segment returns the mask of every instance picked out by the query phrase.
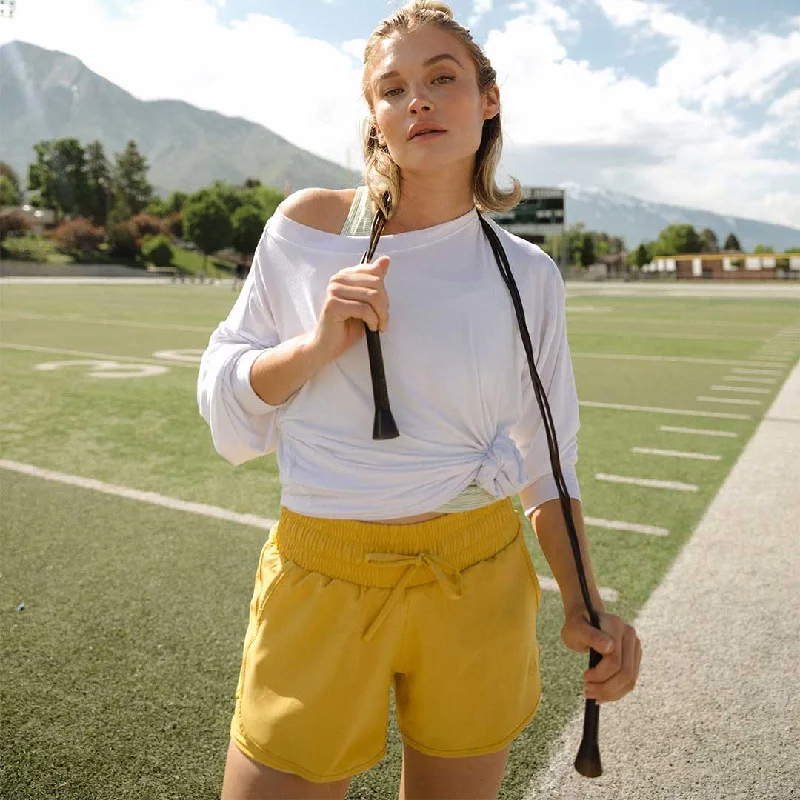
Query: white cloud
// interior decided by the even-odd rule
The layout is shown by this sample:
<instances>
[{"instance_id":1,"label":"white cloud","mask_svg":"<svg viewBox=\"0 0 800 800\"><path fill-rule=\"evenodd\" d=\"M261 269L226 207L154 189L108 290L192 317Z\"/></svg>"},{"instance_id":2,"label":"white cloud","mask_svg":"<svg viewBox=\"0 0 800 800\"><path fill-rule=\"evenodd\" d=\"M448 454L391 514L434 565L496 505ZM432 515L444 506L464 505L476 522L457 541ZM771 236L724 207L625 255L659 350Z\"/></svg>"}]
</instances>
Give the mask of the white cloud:
<instances>
[{"instance_id":1,"label":"white cloud","mask_svg":"<svg viewBox=\"0 0 800 800\"><path fill-rule=\"evenodd\" d=\"M652 83L570 57L568 47L580 23L567 9L581 6L550 0L516 0L515 7L524 10L487 36L486 50L499 74L507 144L516 154L545 156L520 177L528 183L560 170L561 178L600 185L649 198L798 225L800 213L800 158L775 157L776 142L800 154L800 89L788 89L781 98L772 96L789 69L800 66L800 18L786 20L783 36L758 32L746 37L729 37L645 0L581 0L599 5L613 24L630 31L633 37L658 37L674 49ZM365 112L360 90L364 39L352 39L338 46L304 36L275 17L257 13L229 25L220 20L220 0L127 0L123 16L112 16L105 0L32 0L19 4L15 23L0 26L0 43L15 38L76 55L90 68L142 99L175 98L206 108L258 122L301 147L356 169L360 164L359 124ZM758 128L749 133L731 102L759 98L771 104ZM493 3L479 0L473 4L474 13L486 13Z\"/></svg>"},{"instance_id":2,"label":"white cloud","mask_svg":"<svg viewBox=\"0 0 800 800\"><path fill-rule=\"evenodd\" d=\"M472 14L467 21L467 26L471 28L478 24L478 23L483 16L491 11L493 7L493 0L473 0L473 5Z\"/></svg>"},{"instance_id":3,"label":"white cloud","mask_svg":"<svg viewBox=\"0 0 800 800\"><path fill-rule=\"evenodd\" d=\"M800 221L800 161L766 155L772 145L800 143L797 121L800 92L790 92L772 105L772 118L749 136L742 133L746 126L729 103L733 100L765 101L791 68L800 67L800 19L787 24L785 36L756 34L744 40L730 38L642 0L595 0L615 26L634 26L642 35L665 37L676 51L661 67L653 84L608 68L598 69L568 56L564 33L575 29L577 22L547 12L550 0L540 0L527 12L490 33L485 48L498 72L507 142L516 153L507 160L515 165L529 164L529 173L518 177L530 181L559 170L574 181L599 181L609 188L654 199L798 225ZM537 152L551 154L550 164L535 156Z\"/></svg>"}]
</instances>

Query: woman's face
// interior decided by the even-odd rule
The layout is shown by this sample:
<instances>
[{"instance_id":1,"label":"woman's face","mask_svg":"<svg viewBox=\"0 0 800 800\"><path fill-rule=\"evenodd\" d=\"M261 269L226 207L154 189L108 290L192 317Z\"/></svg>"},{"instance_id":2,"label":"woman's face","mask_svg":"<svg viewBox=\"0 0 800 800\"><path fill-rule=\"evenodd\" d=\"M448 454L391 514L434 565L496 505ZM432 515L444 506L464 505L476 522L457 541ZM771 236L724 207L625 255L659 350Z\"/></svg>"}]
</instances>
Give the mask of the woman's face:
<instances>
[{"instance_id":1,"label":"woman's face","mask_svg":"<svg viewBox=\"0 0 800 800\"><path fill-rule=\"evenodd\" d=\"M369 77L373 110L379 135L385 142L395 163L404 171L430 171L461 161L471 170L481 139L483 122L499 114L499 91L495 84L483 96L479 91L475 66L467 48L454 35L432 26L423 26L410 33L397 34L380 42L371 60ZM439 132L419 135L421 131L429 128Z\"/></svg>"}]
</instances>

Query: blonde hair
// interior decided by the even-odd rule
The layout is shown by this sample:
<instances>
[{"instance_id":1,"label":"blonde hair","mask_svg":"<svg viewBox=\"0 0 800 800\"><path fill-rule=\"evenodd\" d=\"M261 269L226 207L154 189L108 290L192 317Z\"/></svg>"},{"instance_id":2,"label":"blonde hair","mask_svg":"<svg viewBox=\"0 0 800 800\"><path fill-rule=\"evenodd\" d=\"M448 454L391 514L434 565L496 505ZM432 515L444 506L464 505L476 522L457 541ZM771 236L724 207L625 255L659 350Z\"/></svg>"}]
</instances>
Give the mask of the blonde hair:
<instances>
[{"instance_id":1,"label":"blonde hair","mask_svg":"<svg viewBox=\"0 0 800 800\"><path fill-rule=\"evenodd\" d=\"M395 31L410 32L424 25L431 25L454 35L465 45L475 65L479 90L483 93L496 83L496 73L489 60L472 38L470 32L454 19L452 10L444 3L433 0L413 0L382 21L372 33L365 46L362 91L370 111L370 118L365 120L362 130L362 144L365 163L365 183L373 203L390 217L398 207L400 196L400 169L391 156L385 144L379 143L368 76L368 65L380 41L389 38ZM496 184L495 177L502 149L502 132L500 114L484 122L480 146L477 151L473 180L473 195L477 206L483 210L494 211L508 211L520 202L522 191L519 181L512 177L513 187L510 191L502 191ZM391 198L391 205L387 212L382 196L388 191Z\"/></svg>"}]
</instances>

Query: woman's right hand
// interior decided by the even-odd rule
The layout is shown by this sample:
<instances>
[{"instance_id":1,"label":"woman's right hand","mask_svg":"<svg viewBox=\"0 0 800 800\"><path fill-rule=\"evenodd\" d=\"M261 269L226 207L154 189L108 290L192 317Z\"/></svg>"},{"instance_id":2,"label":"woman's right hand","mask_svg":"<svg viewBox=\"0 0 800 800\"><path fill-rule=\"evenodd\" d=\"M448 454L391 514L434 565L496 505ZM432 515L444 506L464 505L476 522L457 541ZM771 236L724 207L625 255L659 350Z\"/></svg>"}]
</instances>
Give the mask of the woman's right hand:
<instances>
[{"instance_id":1,"label":"woman's right hand","mask_svg":"<svg viewBox=\"0 0 800 800\"><path fill-rule=\"evenodd\" d=\"M335 360L365 335L364 322L371 330L383 333L387 330L389 315L389 301L384 282L390 263L390 257L382 256L373 263L367 263L344 269L332 276L329 282L322 311L312 338L314 346L330 361Z\"/></svg>"}]
</instances>

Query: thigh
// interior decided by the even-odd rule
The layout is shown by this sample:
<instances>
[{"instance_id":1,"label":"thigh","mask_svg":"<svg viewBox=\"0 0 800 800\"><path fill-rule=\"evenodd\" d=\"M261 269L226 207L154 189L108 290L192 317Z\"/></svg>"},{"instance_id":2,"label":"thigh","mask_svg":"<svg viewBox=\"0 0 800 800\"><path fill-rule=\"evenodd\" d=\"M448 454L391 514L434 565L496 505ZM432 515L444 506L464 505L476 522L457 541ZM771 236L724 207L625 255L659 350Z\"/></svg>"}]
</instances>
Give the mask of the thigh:
<instances>
[{"instance_id":1,"label":"thigh","mask_svg":"<svg viewBox=\"0 0 800 800\"><path fill-rule=\"evenodd\" d=\"M409 613L401 669L395 679L398 724L405 742L428 755L449 757L491 754L509 744L533 718L540 702L541 688L536 623L541 593L521 528L517 536L497 554L462 571L463 596L451 600L430 584L409 590Z\"/></svg>"},{"instance_id":2,"label":"thigh","mask_svg":"<svg viewBox=\"0 0 800 800\"><path fill-rule=\"evenodd\" d=\"M509 752L508 746L499 751L481 756L446 758L427 755L404 743L399 800L487 800L497 797L504 774Z\"/></svg>"},{"instance_id":3,"label":"thigh","mask_svg":"<svg viewBox=\"0 0 800 800\"><path fill-rule=\"evenodd\" d=\"M280 771L254 761L246 756L230 741L226 762L221 800L308 800L343 800L346 796L351 779L322 783L311 782L295 774Z\"/></svg>"}]
</instances>

